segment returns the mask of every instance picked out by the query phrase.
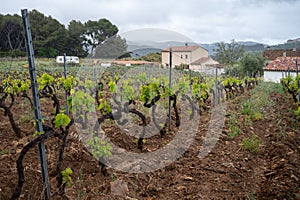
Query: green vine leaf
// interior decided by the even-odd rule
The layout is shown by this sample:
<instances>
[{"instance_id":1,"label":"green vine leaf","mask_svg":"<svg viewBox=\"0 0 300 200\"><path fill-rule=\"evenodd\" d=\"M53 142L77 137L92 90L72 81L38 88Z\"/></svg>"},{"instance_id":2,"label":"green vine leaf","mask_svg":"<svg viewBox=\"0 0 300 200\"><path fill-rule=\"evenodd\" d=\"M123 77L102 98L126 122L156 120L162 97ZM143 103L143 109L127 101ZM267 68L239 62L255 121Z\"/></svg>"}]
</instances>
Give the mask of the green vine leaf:
<instances>
[{"instance_id":1,"label":"green vine leaf","mask_svg":"<svg viewBox=\"0 0 300 200\"><path fill-rule=\"evenodd\" d=\"M60 114L57 114L54 121L55 127L56 128L61 127L65 127L69 124L71 120L70 119L67 115L63 113L58 113Z\"/></svg>"},{"instance_id":2,"label":"green vine leaf","mask_svg":"<svg viewBox=\"0 0 300 200\"><path fill-rule=\"evenodd\" d=\"M44 134L44 132L40 132L36 131L35 132L33 135L36 137L37 137Z\"/></svg>"},{"instance_id":3,"label":"green vine leaf","mask_svg":"<svg viewBox=\"0 0 300 200\"><path fill-rule=\"evenodd\" d=\"M116 86L116 82L112 80L110 80L108 86L109 84L109 88L110 92L114 93L115 92L116 92L117 87Z\"/></svg>"},{"instance_id":4,"label":"green vine leaf","mask_svg":"<svg viewBox=\"0 0 300 200\"><path fill-rule=\"evenodd\" d=\"M72 177L70 176L73 172L71 168L67 167L66 169L61 172L62 176L62 177L63 184L67 184L65 185L70 188L72 185Z\"/></svg>"}]
</instances>

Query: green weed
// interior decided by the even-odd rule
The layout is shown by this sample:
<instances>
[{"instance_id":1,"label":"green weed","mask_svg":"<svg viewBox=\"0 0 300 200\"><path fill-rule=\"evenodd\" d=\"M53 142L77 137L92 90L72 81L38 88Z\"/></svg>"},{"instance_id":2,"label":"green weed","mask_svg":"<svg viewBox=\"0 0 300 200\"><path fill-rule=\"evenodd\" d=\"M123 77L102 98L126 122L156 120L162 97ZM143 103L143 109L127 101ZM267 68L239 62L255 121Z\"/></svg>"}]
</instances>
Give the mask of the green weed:
<instances>
[{"instance_id":1,"label":"green weed","mask_svg":"<svg viewBox=\"0 0 300 200\"><path fill-rule=\"evenodd\" d=\"M10 150L4 149L5 150L1 150L0 153L1 156L6 154L10 154Z\"/></svg>"},{"instance_id":2,"label":"green weed","mask_svg":"<svg viewBox=\"0 0 300 200\"><path fill-rule=\"evenodd\" d=\"M240 130L239 126L235 125L237 126L231 126L230 129L229 137L232 138L234 138L238 136L240 132Z\"/></svg>"},{"instance_id":3,"label":"green weed","mask_svg":"<svg viewBox=\"0 0 300 200\"><path fill-rule=\"evenodd\" d=\"M238 136L240 132L240 127L239 129L237 115L235 114L230 114L229 121L229 128L230 132L228 136L231 138L234 138Z\"/></svg>"},{"instance_id":4,"label":"green weed","mask_svg":"<svg viewBox=\"0 0 300 200\"><path fill-rule=\"evenodd\" d=\"M82 165L79 171L79 176L77 180L78 186L78 190L77 199L79 200L83 199L84 195L86 195L86 194L85 192L81 190L82 186L82 180L83 174Z\"/></svg>"},{"instance_id":5,"label":"green weed","mask_svg":"<svg viewBox=\"0 0 300 200\"><path fill-rule=\"evenodd\" d=\"M18 124L24 123L28 123L29 122L34 118L31 114L26 114L28 115L24 115L20 116L19 121L18 119Z\"/></svg>"},{"instance_id":6,"label":"green weed","mask_svg":"<svg viewBox=\"0 0 300 200\"><path fill-rule=\"evenodd\" d=\"M241 146L243 150L248 150L253 153L258 151L259 149L259 147L261 143L261 141L256 134L254 134L250 137L242 139Z\"/></svg>"},{"instance_id":7,"label":"green weed","mask_svg":"<svg viewBox=\"0 0 300 200\"><path fill-rule=\"evenodd\" d=\"M246 116L245 119L245 126L251 126L252 124L251 117L250 116Z\"/></svg>"},{"instance_id":8,"label":"green weed","mask_svg":"<svg viewBox=\"0 0 300 200\"><path fill-rule=\"evenodd\" d=\"M252 112L251 106L249 101L243 101L242 104L242 112L241 110L242 114L246 115L250 115Z\"/></svg>"}]
</instances>

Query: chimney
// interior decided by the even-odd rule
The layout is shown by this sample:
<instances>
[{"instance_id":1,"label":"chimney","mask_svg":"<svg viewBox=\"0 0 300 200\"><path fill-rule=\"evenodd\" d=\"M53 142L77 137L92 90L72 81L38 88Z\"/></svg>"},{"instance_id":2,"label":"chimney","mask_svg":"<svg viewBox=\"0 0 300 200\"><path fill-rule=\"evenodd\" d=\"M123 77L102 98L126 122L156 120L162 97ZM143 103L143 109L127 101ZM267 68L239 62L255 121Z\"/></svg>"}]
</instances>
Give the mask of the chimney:
<instances>
[{"instance_id":1,"label":"chimney","mask_svg":"<svg viewBox=\"0 0 300 200\"><path fill-rule=\"evenodd\" d=\"M286 51L283 52L283 57L286 57Z\"/></svg>"}]
</instances>

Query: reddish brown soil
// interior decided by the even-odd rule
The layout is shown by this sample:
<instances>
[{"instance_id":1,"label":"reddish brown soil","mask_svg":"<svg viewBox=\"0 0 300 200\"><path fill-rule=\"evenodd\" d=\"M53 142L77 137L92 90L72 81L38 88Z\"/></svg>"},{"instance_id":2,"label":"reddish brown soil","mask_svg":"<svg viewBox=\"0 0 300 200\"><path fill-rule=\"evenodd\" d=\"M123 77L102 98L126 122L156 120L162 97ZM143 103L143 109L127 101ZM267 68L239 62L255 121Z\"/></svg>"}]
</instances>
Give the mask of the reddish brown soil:
<instances>
[{"instance_id":1,"label":"reddish brown soil","mask_svg":"<svg viewBox=\"0 0 300 200\"><path fill-rule=\"evenodd\" d=\"M51 188L52 199L79 199L80 194L82 199L146 199L150 200L159 199L300 199L300 145L299 128L300 122L296 121L291 111L294 107L290 99L283 95L275 94L270 97L278 105L263 108L267 111L263 119L253 121L251 125L246 125L244 116L240 113L241 99L247 97L238 97L227 102L227 119L220 138L210 154L202 159L198 159L198 153L201 148L203 137L207 131L210 114L208 110L202 115L199 130L193 143L180 159L166 167L151 173L133 174L108 169L108 175L103 175L96 159L91 156L85 149L83 144L72 133L68 140L62 168L70 167L73 171L72 177L73 183L71 188L66 188L64 197L59 196L55 174L60 141L56 138L51 138L45 141L46 146L48 166ZM33 139L32 135L34 131L33 120L24 120L24 116L32 115L27 102L19 98L12 111L22 130L23 138L16 137L6 116L0 111L0 160L0 200L10 199L18 180L16 165L16 161L23 146ZM39 158L36 147L28 152L24 159L25 175L25 182L20 199L43 199ZM122 135L121 131L115 126L106 124L104 128L114 144L135 152L139 152L136 144L131 137ZM263 141L258 152L254 153L242 149L240 145L243 138L253 135L255 133ZM156 137L147 140L143 148L145 152L162 147L164 143L170 141L175 133L173 132L163 139ZM229 113L236 113L241 131L239 135L233 139L229 139L229 123L228 119ZM120 181L128 186L128 192L124 185L125 193L120 196L116 196L111 185L115 181ZM48 114L52 112L51 104L42 102L43 112ZM279 115L280 119L275 117Z\"/></svg>"}]
</instances>

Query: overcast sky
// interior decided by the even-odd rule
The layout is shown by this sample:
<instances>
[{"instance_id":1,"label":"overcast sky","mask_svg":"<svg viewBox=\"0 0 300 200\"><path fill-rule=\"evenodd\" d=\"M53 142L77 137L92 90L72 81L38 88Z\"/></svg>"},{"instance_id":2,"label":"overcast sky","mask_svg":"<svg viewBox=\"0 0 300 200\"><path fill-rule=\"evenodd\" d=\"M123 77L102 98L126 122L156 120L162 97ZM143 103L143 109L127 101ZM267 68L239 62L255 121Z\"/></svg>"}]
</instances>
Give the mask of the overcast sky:
<instances>
[{"instance_id":1,"label":"overcast sky","mask_svg":"<svg viewBox=\"0 0 300 200\"><path fill-rule=\"evenodd\" d=\"M12 14L16 13L20 15L22 9L26 8L29 10L36 9L48 16L50 15L61 23L67 25L72 20L79 20L83 22L90 20L97 20L101 18L107 18L114 24L118 26L120 33L124 33L145 28L166 29L183 35L195 42L206 43L235 40L240 41L255 41L270 44L284 43L287 39L300 38L300 0L179 0L83 0L79 1L73 0L0 0L0 14ZM149 35L140 35L140 40L146 40L151 39ZM166 40L162 35L161 40Z\"/></svg>"}]
</instances>

